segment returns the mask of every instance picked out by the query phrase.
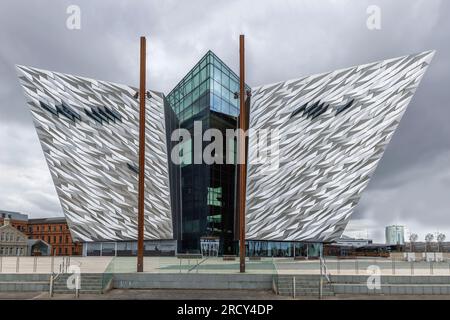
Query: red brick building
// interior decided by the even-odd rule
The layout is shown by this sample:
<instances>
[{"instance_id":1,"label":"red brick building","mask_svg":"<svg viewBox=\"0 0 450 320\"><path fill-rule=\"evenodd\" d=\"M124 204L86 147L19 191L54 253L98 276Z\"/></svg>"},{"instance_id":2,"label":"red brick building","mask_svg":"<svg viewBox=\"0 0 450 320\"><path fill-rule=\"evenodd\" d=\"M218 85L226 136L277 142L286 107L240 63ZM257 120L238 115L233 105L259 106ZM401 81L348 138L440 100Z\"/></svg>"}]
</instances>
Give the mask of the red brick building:
<instances>
[{"instance_id":1,"label":"red brick building","mask_svg":"<svg viewBox=\"0 0 450 320\"><path fill-rule=\"evenodd\" d=\"M49 218L29 219L28 222L27 229L24 233L31 239L39 239L44 241L52 246L52 254L59 256L64 255L82 255L82 243L73 243L67 223L65 218L61 217L56 217L54 218Z\"/></svg>"},{"instance_id":2,"label":"red brick building","mask_svg":"<svg viewBox=\"0 0 450 320\"><path fill-rule=\"evenodd\" d=\"M28 239L39 239L51 245L52 254L59 256L66 255L82 255L82 244L73 242L65 217L29 219L27 215L16 212L6 211L0 210L0 225L3 225L3 220L6 218L10 218L10 224L14 227L28 236Z\"/></svg>"},{"instance_id":3,"label":"red brick building","mask_svg":"<svg viewBox=\"0 0 450 320\"><path fill-rule=\"evenodd\" d=\"M27 227L28 221L28 217L27 215L16 212L0 210L0 226L4 224L4 219L6 218L10 218L10 225L22 232L25 233Z\"/></svg>"}]
</instances>

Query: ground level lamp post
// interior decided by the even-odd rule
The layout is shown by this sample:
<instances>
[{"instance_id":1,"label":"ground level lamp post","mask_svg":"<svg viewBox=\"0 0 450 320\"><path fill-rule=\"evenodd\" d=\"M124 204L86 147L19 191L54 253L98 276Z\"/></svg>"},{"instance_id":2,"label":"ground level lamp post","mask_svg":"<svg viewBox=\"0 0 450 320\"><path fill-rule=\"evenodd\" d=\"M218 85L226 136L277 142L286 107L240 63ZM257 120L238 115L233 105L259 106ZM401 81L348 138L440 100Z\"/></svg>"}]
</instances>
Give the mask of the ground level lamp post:
<instances>
[{"instance_id":1,"label":"ground level lamp post","mask_svg":"<svg viewBox=\"0 0 450 320\"><path fill-rule=\"evenodd\" d=\"M410 251L413 252L413 247L414 243L418 240L418 235L414 233L412 233L409 238L410 242Z\"/></svg>"},{"instance_id":2,"label":"ground level lamp post","mask_svg":"<svg viewBox=\"0 0 450 320\"><path fill-rule=\"evenodd\" d=\"M428 233L425 237L426 247L425 251L428 252L430 250L431 252L431 243L434 239L434 235L430 233Z\"/></svg>"},{"instance_id":3,"label":"ground level lamp post","mask_svg":"<svg viewBox=\"0 0 450 320\"><path fill-rule=\"evenodd\" d=\"M436 236L438 247L438 251L439 253L442 247L442 243L445 241L446 237L445 234L441 233L438 233L437 238Z\"/></svg>"}]
</instances>

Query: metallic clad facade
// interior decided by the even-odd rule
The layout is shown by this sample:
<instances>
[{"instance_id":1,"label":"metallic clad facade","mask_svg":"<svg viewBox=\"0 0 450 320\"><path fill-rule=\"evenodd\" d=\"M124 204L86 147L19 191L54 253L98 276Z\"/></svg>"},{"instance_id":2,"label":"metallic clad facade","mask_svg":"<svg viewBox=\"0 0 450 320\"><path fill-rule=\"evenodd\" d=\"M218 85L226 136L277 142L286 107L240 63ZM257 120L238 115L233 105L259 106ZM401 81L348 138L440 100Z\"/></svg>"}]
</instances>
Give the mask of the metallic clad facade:
<instances>
[{"instance_id":1,"label":"metallic clad facade","mask_svg":"<svg viewBox=\"0 0 450 320\"><path fill-rule=\"evenodd\" d=\"M128 86L21 66L18 66L19 78L26 95L40 142L56 188L62 208L75 241L135 240L137 236L138 120L139 114L138 100L133 97L137 90ZM166 129L168 110L163 94L151 91L151 98L147 99L146 155L145 240L173 239L172 205L171 203L167 135Z\"/></svg>"},{"instance_id":2,"label":"metallic clad facade","mask_svg":"<svg viewBox=\"0 0 450 320\"><path fill-rule=\"evenodd\" d=\"M425 52L420 54L402 57L259 87L252 90L250 113L250 128L256 132L262 129L277 130L279 134L279 147L270 154L275 167L266 162L258 163L257 134L251 134L249 140L247 190L246 235L248 240L309 241L320 242L333 241L340 237L364 190L431 60L434 52ZM259 150L266 151L271 147L266 147Z\"/></svg>"}]
</instances>

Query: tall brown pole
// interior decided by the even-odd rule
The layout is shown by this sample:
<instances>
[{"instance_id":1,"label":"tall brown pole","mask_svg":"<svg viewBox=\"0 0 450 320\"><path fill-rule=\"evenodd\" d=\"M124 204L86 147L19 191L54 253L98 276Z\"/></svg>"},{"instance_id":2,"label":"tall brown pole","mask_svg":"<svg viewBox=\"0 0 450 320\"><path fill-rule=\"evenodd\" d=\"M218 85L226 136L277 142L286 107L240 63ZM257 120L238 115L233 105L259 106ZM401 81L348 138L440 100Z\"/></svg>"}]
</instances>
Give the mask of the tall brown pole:
<instances>
[{"instance_id":1,"label":"tall brown pole","mask_svg":"<svg viewBox=\"0 0 450 320\"><path fill-rule=\"evenodd\" d=\"M139 100L140 109L139 112L139 165L138 198L138 241L137 264L137 272L143 272L144 237L144 195L145 189L144 185L145 181L145 126L146 122L145 117L146 82L146 38L141 36L140 41L140 77Z\"/></svg>"},{"instance_id":2,"label":"tall brown pole","mask_svg":"<svg viewBox=\"0 0 450 320\"><path fill-rule=\"evenodd\" d=\"M239 188L238 186L239 194L239 234L240 246L239 250L240 254L240 272L245 273L245 216L246 194L246 150L245 135L239 134L240 141L239 146L240 161L239 166ZM245 102L246 98L245 89L245 63L244 40L244 35L240 35L240 48L239 52L240 62L240 91L239 96L240 106L239 129L245 133L247 131L246 124L247 115Z\"/></svg>"}]
</instances>

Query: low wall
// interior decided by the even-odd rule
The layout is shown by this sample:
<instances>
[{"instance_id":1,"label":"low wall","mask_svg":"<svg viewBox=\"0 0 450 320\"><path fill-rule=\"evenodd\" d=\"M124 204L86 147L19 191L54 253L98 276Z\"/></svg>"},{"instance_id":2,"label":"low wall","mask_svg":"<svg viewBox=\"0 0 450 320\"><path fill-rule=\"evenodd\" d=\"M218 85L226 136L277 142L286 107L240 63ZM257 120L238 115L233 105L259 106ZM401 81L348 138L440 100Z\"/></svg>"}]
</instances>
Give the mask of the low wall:
<instances>
[{"instance_id":1,"label":"low wall","mask_svg":"<svg viewBox=\"0 0 450 320\"><path fill-rule=\"evenodd\" d=\"M138 273L126 273L122 274L114 274L113 288L130 289L241 289L264 290L270 290L272 287L273 276L269 274L182 274L184 273L168 274Z\"/></svg>"},{"instance_id":2,"label":"low wall","mask_svg":"<svg viewBox=\"0 0 450 320\"><path fill-rule=\"evenodd\" d=\"M409 251L404 251L406 252L392 252L390 253L390 257L396 260L403 261L405 261L404 253L409 253ZM414 252L416 259L416 261L419 261L423 260L423 254L426 253L425 251L423 252ZM450 253L446 252L428 252L431 253L438 253L442 254L442 258L445 260L449 260L450 258Z\"/></svg>"},{"instance_id":3,"label":"low wall","mask_svg":"<svg viewBox=\"0 0 450 320\"><path fill-rule=\"evenodd\" d=\"M434 275L427 276L417 275L413 276L407 275L383 275L379 278L382 284L446 284L450 285L450 276ZM366 283L369 275L331 275L331 281L335 283L360 284Z\"/></svg>"},{"instance_id":4,"label":"low wall","mask_svg":"<svg viewBox=\"0 0 450 320\"><path fill-rule=\"evenodd\" d=\"M115 273L113 277L112 288L123 289L214 289L221 290L234 289L257 290L272 290L273 275L269 274L196 274L176 273L172 274L138 273ZM383 294L390 295L403 294L418 295L429 294L450 295L450 276L380 276L381 289L369 289L367 285L368 275L336 275L331 277L334 294L350 294L354 295L369 294ZM0 274L0 291L24 292L29 291L49 291L49 274ZM317 279L317 275L295 275L297 277L305 280L312 279ZM285 275L282 277L290 277L294 275Z\"/></svg>"},{"instance_id":5,"label":"low wall","mask_svg":"<svg viewBox=\"0 0 450 320\"><path fill-rule=\"evenodd\" d=\"M368 276L352 276L342 275L340 276L332 276L331 279L333 283L332 287L335 294L350 294L354 295L367 294L380 295L378 294L393 295L450 295L450 276L381 276L380 281L380 288L370 289L367 284Z\"/></svg>"},{"instance_id":6,"label":"low wall","mask_svg":"<svg viewBox=\"0 0 450 320\"><path fill-rule=\"evenodd\" d=\"M37 292L48 291L49 287L50 275L46 274L8 274L0 273L0 292L26 292L33 291Z\"/></svg>"}]
</instances>

